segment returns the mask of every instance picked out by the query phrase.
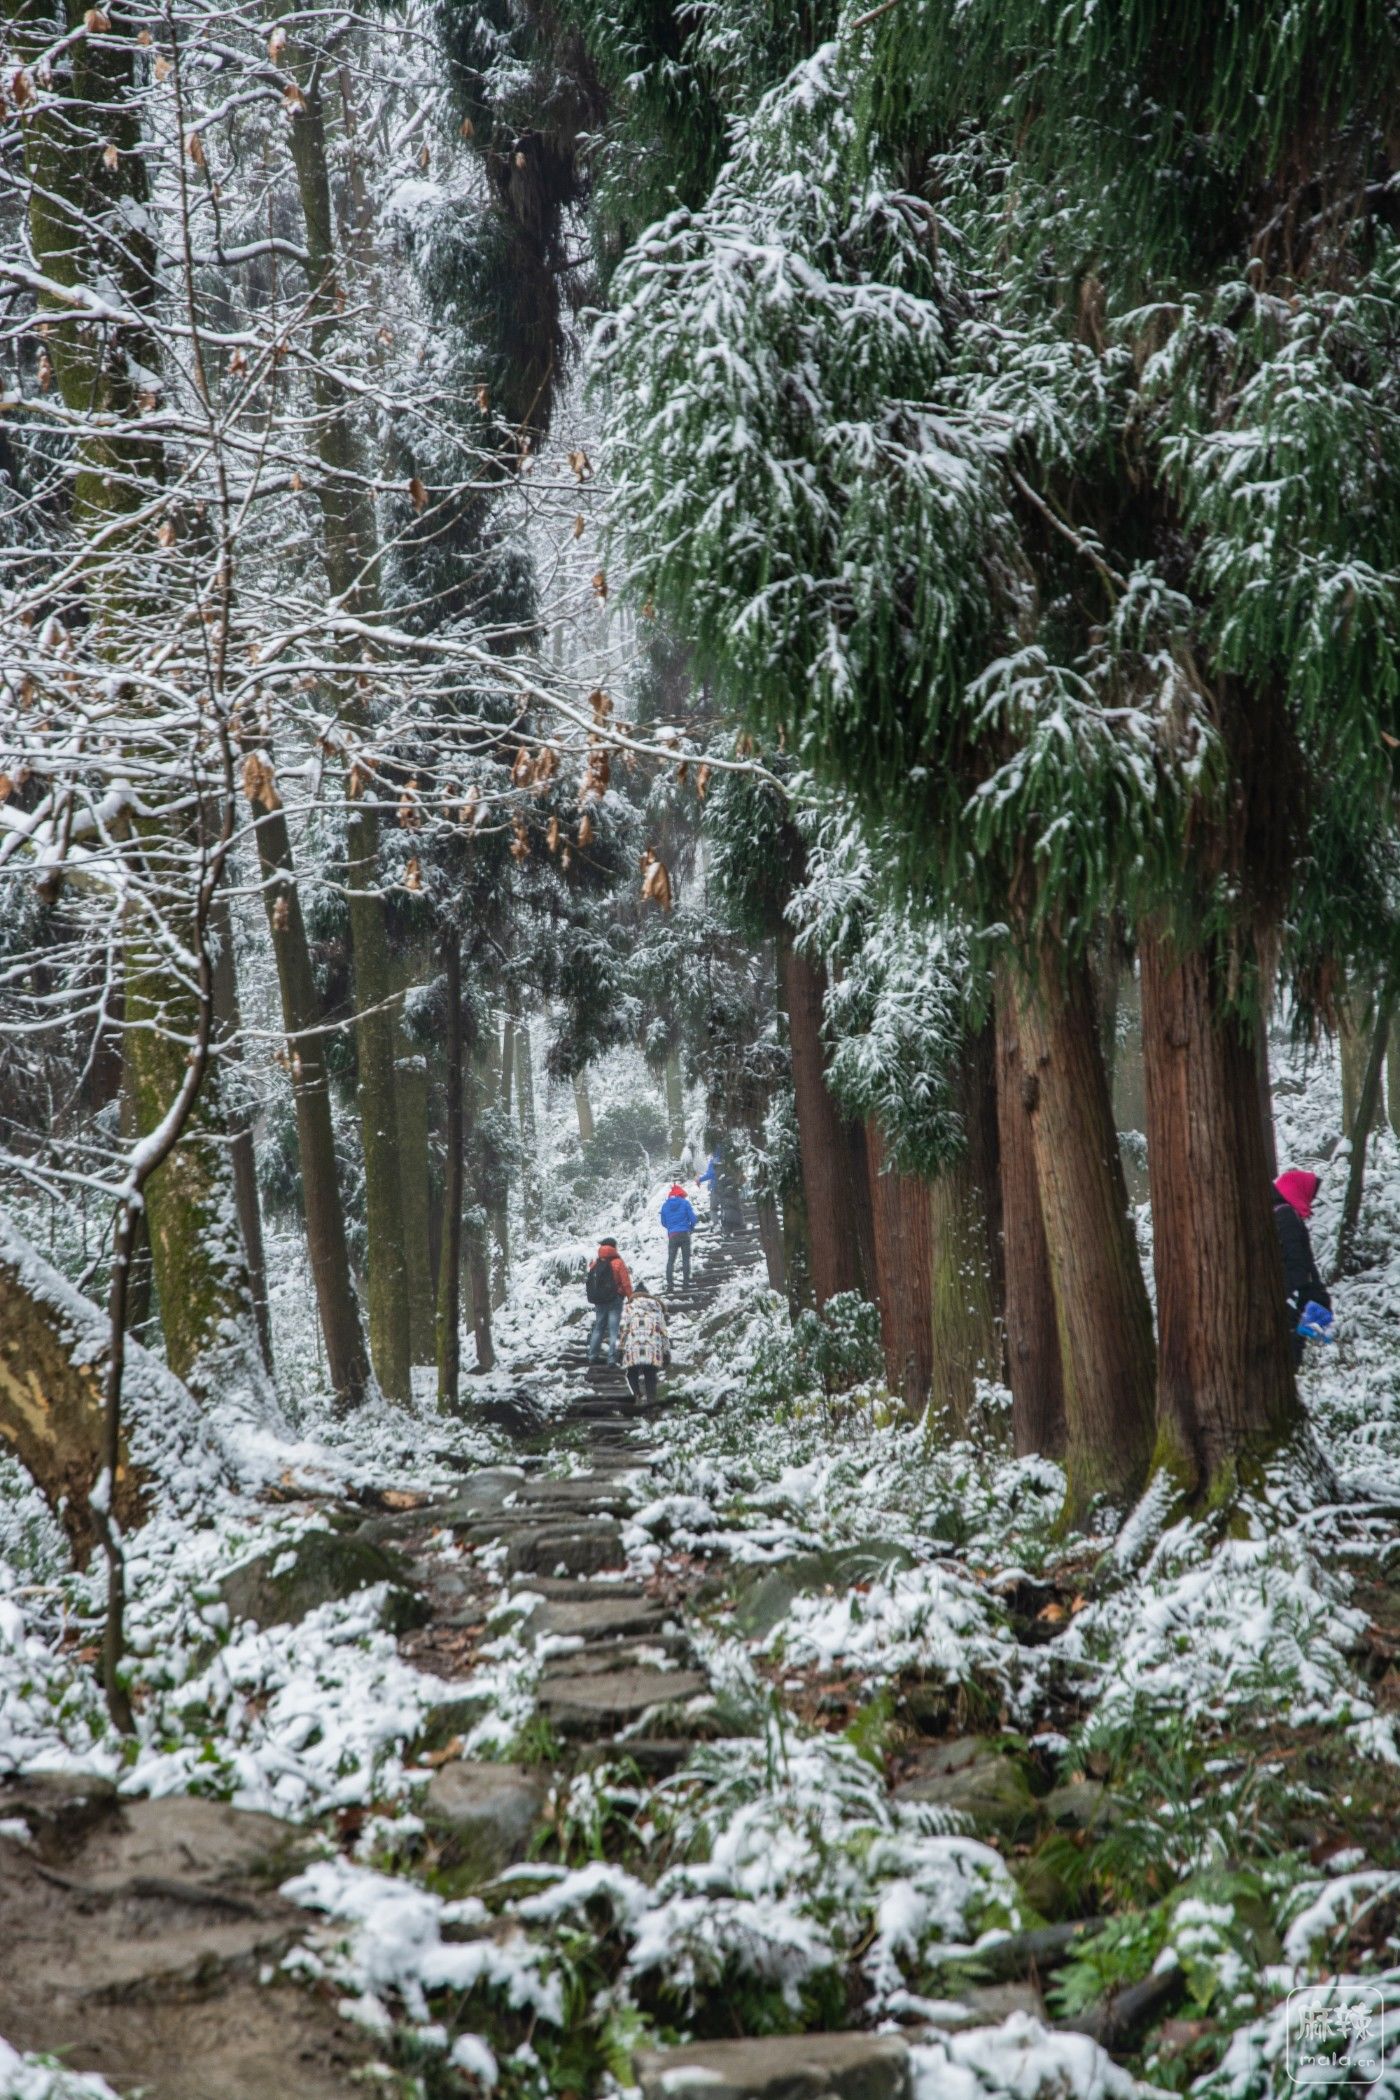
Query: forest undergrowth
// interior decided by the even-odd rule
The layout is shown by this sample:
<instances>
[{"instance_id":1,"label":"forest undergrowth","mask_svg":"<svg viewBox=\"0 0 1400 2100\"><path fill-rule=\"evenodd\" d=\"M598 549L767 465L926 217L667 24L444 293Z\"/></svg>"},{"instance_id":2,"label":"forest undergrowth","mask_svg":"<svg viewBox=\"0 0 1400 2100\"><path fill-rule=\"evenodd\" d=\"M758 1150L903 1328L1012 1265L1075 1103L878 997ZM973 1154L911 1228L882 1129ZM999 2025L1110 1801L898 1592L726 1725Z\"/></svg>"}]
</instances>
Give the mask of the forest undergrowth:
<instances>
[{"instance_id":1,"label":"forest undergrowth","mask_svg":"<svg viewBox=\"0 0 1400 2100\"><path fill-rule=\"evenodd\" d=\"M1317 1986L1346 2020L1400 2018L1400 1852L1396 1818L1400 1658L1400 1384L1388 1334L1400 1255L1400 1174L1390 1139L1380 1140L1365 1222L1375 1261L1344 1289L1342 1339L1306 1373L1309 1424L1339 1486L1328 1500L1284 1466L1228 1512L1184 1517L1159 1493L1066 1542L1056 1529L1063 1479L1051 1461L1007 1456L1003 1393L986 1387L966 1435L942 1442L908 1423L885 1391L862 1307L844 1303L797 1329L752 1271L738 1275L697 1321L680 1319L670 1401L624 1541L630 1575L684 1618L711 1689L652 1727L688 1746L660 1782L628 1760L571 1761L536 1703L541 1671L559 1642L529 1640L530 1599L506 1580L498 1549L435 1536L429 1550L449 1573L468 1563L487 1592L459 1755L541 1767L550 1794L528 1858L482 1885L445 1851L420 1811L442 1681L416 1665L395 1625L393 1585L363 1588L285 1625L234 1624L220 1585L255 1553L291 1569L306 1537L345 1526L345 1511L436 1494L521 1455L493 1407L529 1389L554 1473L582 1463L547 1415L564 1382L550 1369L579 1314L559 1285L586 1241L576 1233L520 1269L497 1373L474 1380L458 1416L391 1410L342 1422L310 1397L287 1435L227 1427L230 1478L193 1517L162 1510L128 1544L135 1739L111 1734L95 1669L99 1582L70 1572L53 1522L13 1469L5 1471L0 1589L0 1767L101 1771L132 1793L198 1793L288 1818L315 1833L319 1852L285 1887L308 1920L287 1972L349 2006L406 2090L546 2095L626 2087L641 2042L886 2024L911 2033L920 2093L1118 2096L1149 2087L1251 2100L1288 2083L1288 1993ZM101 2090L60 2068L14 2063L0 2077L29 2100ZM1308 1140L1305 1096L1283 1121L1300 1152ZM1400 2079L1393 2053L1376 2089Z\"/></svg>"}]
</instances>

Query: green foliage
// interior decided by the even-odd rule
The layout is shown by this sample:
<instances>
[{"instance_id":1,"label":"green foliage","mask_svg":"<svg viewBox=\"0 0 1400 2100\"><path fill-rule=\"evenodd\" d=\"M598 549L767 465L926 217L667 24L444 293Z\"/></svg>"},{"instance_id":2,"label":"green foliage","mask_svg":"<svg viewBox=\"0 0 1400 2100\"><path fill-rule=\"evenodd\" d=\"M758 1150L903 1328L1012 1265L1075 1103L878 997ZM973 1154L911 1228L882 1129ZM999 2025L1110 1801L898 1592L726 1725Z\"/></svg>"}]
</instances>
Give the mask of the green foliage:
<instances>
[{"instance_id":1,"label":"green foliage","mask_svg":"<svg viewBox=\"0 0 1400 2100\"><path fill-rule=\"evenodd\" d=\"M580 1143L578 1158L566 1160L558 1171L577 1195L596 1188L625 1173L633 1180L653 1174L656 1164L668 1158L669 1141L665 1116L657 1104L646 1098L610 1105L597 1116L592 1137Z\"/></svg>"},{"instance_id":2,"label":"green foliage","mask_svg":"<svg viewBox=\"0 0 1400 2100\"><path fill-rule=\"evenodd\" d=\"M777 1322L758 1338L748 1385L760 1404L771 1409L786 1407L803 1396L818 1393L830 1398L880 1375L883 1365L878 1308L853 1291L832 1296L820 1310L806 1309L789 1328Z\"/></svg>"}]
</instances>

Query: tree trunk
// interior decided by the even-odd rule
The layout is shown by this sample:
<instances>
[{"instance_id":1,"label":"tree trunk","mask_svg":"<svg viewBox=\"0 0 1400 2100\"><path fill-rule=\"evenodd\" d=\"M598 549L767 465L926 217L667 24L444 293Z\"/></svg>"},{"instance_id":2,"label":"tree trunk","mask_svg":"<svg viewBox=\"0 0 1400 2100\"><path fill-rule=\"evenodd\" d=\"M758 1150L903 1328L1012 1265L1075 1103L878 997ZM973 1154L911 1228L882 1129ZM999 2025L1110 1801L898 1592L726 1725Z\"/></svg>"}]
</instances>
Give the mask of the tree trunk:
<instances>
[{"instance_id":1,"label":"tree trunk","mask_svg":"<svg viewBox=\"0 0 1400 2100\"><path fill-rule=\"evenodd\" d=\"M446 984L445 1106L443 1196L436 1314L437 1332L437 1398L440 1409L452 1409L459 1396L460 1354L460 1309L464 1151L464 1092L467 1081L464 1069L460 938L454 925L442 934L441 955Z\"/></svg>"},{"instance_id":2,"label":"tree trunk","mask_svg":"<svg viewBox=\"0 0 1400 2100\"><path fill-rule=\"evenodd\" d=\"M1278 1180L1279 1169L1266 1019L1262 1014L1252 1035L1259 1112L1266 1174L1270 1184Z\"/></svg>"},{"instance_id":3,"label":"tree trunk","mask_svg":"<svg viewBox=\"0 0 1400 2100\"><path fill-rule=\"evenodd\" d=\"M1332 1281L1350 1272L1354 1261L1356 1232L1359 1222L1369 1135L1377 1125L1377 1110L1381 1096L1382 1073L1392 1029L1396 1000L1395 990L1389 986L1384 989L1379 1000L1353 1124L1350 1131L1351 1152Z\"/></svg>"},{"instance_id":4,"label":"tree trunk","mask_svg":"<svg viewBox=\"0 0 1400 2100\"><path fill-rule=\"evenodd\" d=\"M436 1364L435 1279L431 1247L430 1134L430 1091L427 1053L416 1032L410 1032L404 1018L409 993L426 978L431 968L431 951L421 936L408 939L395 971L400 993L396 1026L394 1095L396 1107L403 1250L412 1364Z\"/></svg>"},{"instance_id":5,"label":"tree trunk","mask_svg":"<svg viewBox=\"0 0 1400 2100\"><path fill-rule=\"evenodd\" d=\"M29 1474L65 1532L77 1566L85 1567L99 1539L89 1497L103 1465L104 1417L104 1366L109 1345L105 1318L35 1252L0 1211L0 1440ZM133 1463L127 1441L116 1478L113 1512L123 1533L144 1521L150 1501L151 1476ZM128 1343L132 1364L148 1368L151 1386L179 1390L174 1379L134 1343ZM189 1410L188 1394L180 1402Z\"/></svg>"},{"instance_id":6,"label":"tree trunk","mask_svg":"<svg viewBox=\"0 0 1400 2100\"><path fill-rule=\"evenodd\" d=\"M594 1117L588 1091L586 1073L579 1073L574 1076L572 1083L573 1096L576 1110L580 1142L586 1145L594 1136Z\"/></svg>"},{"instance_id":7,"label":"tree trunk","mask_svg":"<svg viewBox=\"0 0 1400 2100\"><path fill-rule=\"evenodd\" d=\"M160 284L149 214L150 196L135 77L134 38L78 36L65 40L63 94L35 104L21 126L30 249L38 269L54 284L99 295L113 291L135 315L149 314ZM246 1266L231 1225L235 1207L221 1089L211 1072L180 1150L165 1161L148 1186L147 1225L170 1367L205 1399L230 1389L252 1393L264 1407L270 1398L258 1347ZM159 344L142 324L117 330L81 321L49 293L39 294L40 311L54 310L45 345L63 405L82 430L68 471L73 522L104 547L100 564L74 570L73 597L86 590L85 616L99 634L120 615L142 565L134 552L129 571L117 559L125 535L165 480L160 441L137 433L140 394L160 364ZM178 1092L196 1030L194 994L162 948L140 935L140 912L132 909L125 957L125 1068L138 1130L150 1133ZM12 55L36 60L51 40L52 21L12 2L5 10ZM203 813L195 812L186 838L156 835L157 860L194 845ZM177 938L185 931L176 912L169 926ZM92 120L75 126L75 104Z\"/></svg>"},{"instance_id":8,"label":"tree trunk","mask_svg":"<svg viewBox=\"0 0 1400 2100\"><path fill-rule=\"evenodd\" d=\"M932 1258L928 1183L887 1166L879 1124L872 1118L867 1125L866 1138L881 1329L888 1385L892 1394L900 1394L912 1419L920 1416L928 1400L933 1368L933 1337L930 1286Z\"/></svg>"},{"instance_id":9,"label":"tree trunk","mask_svg":"<svg viewBox=\"0 0 1400 2100\"><path fill-rule=\"evenodd\" d=\"M262 1413L269 1399L258 1340L248 1270L235 1224L237 1209L218 1067L207 1072L181 1143L153 1173L146 1192L145 1212L167 1361L174 1376L201 1400L225 1399L232 1391L246 1395ZM180 1088L194 1029L192 993L183 981L173 976L163 953L147 953L133 942L126 957L126 1049L138 1130L144 1136L155 1130Z\"/></svg>"},{"instance_id":10,"label":"tree trunk","mask_svg":"<svg viewBox=\"0 0 1400 2100\"><path fill-rule=\"evenodd\" d=\"M127 1333L146 1346L154 1305L153 1278L149 1239L143 1210L134 1223L126 1293ZM123 1074L120 1084L120 1128L124 1144L130 1147L138 1135L134 1094L130 1082L129 1070L123 1059Z\"/></svg>"},{"instance_id":11,"label":"tree trunk","mask_svg":"<svg viewBox=\"0 0 1400 2100\"><path fill-rule=\"evenodd\" d=\"M1012 1435L1016 1454L1062 1457L1066 1447L1065 1407L1059 1336L1030 1119L1033 1089L1023 1065L1015 1002L1004 971L999 981L996 1013L997 1101L1002 1199L1002 1235L1005 1277L1005 1327L1008 1376L1012 1394Z\"/></svg>"},{"instance_id":12,"label":"tree trunk","mask_svg":"<svg viewBox=\"0 0 1400 2100\"><path fill-rule=\"evenodd\" d=\"M478 1370L485 1372L494 1368L495 1356L491 1322L493 1300L489 1260L489 1213L476 1188L469 1189L469 1209L464 1221L465 1284L472 1322ZM471 1055L463 1097L463 1156L473 1144L481 1107L493 1101L498 1083L491 1054L497 1044L493 1027L478 1039Z\"/></svg>"},{"instance_id":13,"label":"tree trunk","mask_svg":"<svg viewBox=\"0 0 1400 2100\"><path fill-rule=\"evenodd\" d=\"M1158 1459L1188 1492L1217 1496L1236 1481L1241 1458L1285 1440L1299 1423L1279 1252L1272 1219L1255 1050L1237 1018L1216 1011L1211 957L1203 949L1181 953L1159 929L1147 928L1140 943L1158 1329Z\"/></svg>"},{"instance_id":14,"label":"tree trunk","mask_svg":"<svg viewBox=\"0 0 1400 2100\"><path fill-rule=\"evenodd\" d=\"M491 1026L483 1039L483 1057L481 1061L481 1108L495 1107L506 1120L510 1119L510 1082L514 1076L514 1028L508 1017L499 1036ZM510 1284L510 1193L503 1175L489 1205L491 1225L491 1309L506 1304L506 1290ZM506 1044L510 1044L510 1059L503 1055Z\"/></svg>"},{"instance_id":15,"label":"tree trunk","mask_svg":"<svg viewBox=\"0 0 1400 2100\"><path fill-rule=\"evenodd\" d=\"M522 1196L525 1230L530 1241L537 1246L542 1226L542 1194L539 1176L536 1112L530 1031L528 1021L522 1018L517 1024L515 1033L517 1109L524 1156L522 1168Z\"/></svg>"},{"instance_id":16,"label":"tree trunk","mask_svg":"<svg viewBox=\"0 0 1400 2100\"><path fill-rule=\"evenodd\" d=\"M516 1065L515 1039L516 1025L513 1015L508 1012L503 1021L500 1058L500 1107L503 1115L509 1118L512 1108L512 1096Z\"/></svg>"},{"instance_id":17,"label":"tree trunk","mask_svg":"<svg viewBox=\"0 0 1400 2100\"><path fill-rule=\"evenodd\" d=\"M960 1110L966 1136L964 1152L929 1184L927 1210L930 1253L932 1361L931 1403L934 1410L964 1428L969 1418L978 1379L999 1380L1003 1372L1000 1190L997 1157L994 1043L990 1029L967 1043L960 1070Z\"/></svg>"},{"instance_id":18,"label":"tree trunk","mask_svg":"<svg viewBox=\"0 0 1400 2100\"><path fill-rule=\"evenodd\" d=\"M1372 1034L1367 1024L1367 1001L1363 997L1349 991L1340 1002L1338 1012L1338 1039L1341 1081L1341 1130L1349 1136L1355 1128ZM1382 1119L1383 1107L1379 1094L1373 1107L1370 1128L1377 1128Z\"/></svg>"},{"instance_id":19,"label":"tree trunk","mask_svg":"<svg viewBox=\"0 0 1400 2100\"><path fill-rule=\"evenodd\" d=\"M1136 1248L1096 1027L1092 986L1082 963L1067 964L1048 939L1039 950L1036 986L1016 981L1017 1017L1035 1159L1060 1338L1066 1421L1066 1524L1079 1524L1100 1493L1122 1504L1136 1497L1146 1477L1152 1453L1154 1361L1151 1315Z\"/></svg>"},{"instance_id":20,"label":"tree trunk","mask_svg":"<svg viewBox=\"0 0 1400 2100\"><path fill-rule=\"evenodd\" d=\"M668 1141L673 1161L679 1162L686 1144L684 1094L679 1052L673 1049L667 1055L664 1071L668 1129Z\"/></svg>"},{"instance_id":21,"label":"tree trunk","mask_svg":"<svg viewBox=\"0 0 1400 2100\"><path fill-rule=\"evenodd\" d=\"M264 1366L271 1376L274 1368L266 1264L251 1117L245 1102L239 1101L230 1107L228 1122L236 1207L247 1265L255 1319ZM226 1070L241 1075L241 1018L239 1010L232 919L226 899L216 904L213 937L213 985L215 1022ZM138 1231L133 1229L133 1250Z\"/></svg>"},{"instance_id":22,"label":"tree trunk","mask_svg":"<svg viewBox=\"0 0 1400 2100\"><path fill-rule=\"evenodd\" d=\"M1389 1119L1393 1132L1400 1138L1400 1032L1391 1027L1387 1054L1386 1085Z\"/></svg>"},{"instance_id":23,"label":"tree trunk","mask_svg":"<svg viewBox=\"0 0 1400 2100\"><path fill-rule=\"evenodd\" d=\"M262 889L276 971L296 1120L308 1252L331 1388L340 1408L358 1407L371 1391L372 1375L351 1273L335 1147L329 1079L326 1068L321 1003L315 981L294 868L288 824L269 771L244 778L256 782L254 815Z\"/></svg>"},{"instance_id":24,"label":"tree trunk","mask_svg":"<svg viewBox=\"0 0 1400 2100\"><path fill-rule=\"evenodd\" d=\"M860 1227L870 1221L868 1169L859 1198L854 1188L853 1140L826 1083L821 1028L825 976L784 938L781 943L782 980L788 1027L806 1207L811 1246L811 1281L817 1307L841 1291L860 1291L864 1281Z\"/></svg>"},{"instance_id":25,"label":"tree trunk","mask_svg":"<svg viewBox=\"0 0 1400 2100\"><path fill-rule=\"evenodd\" d=\"M411 1329L399 1164L391 971L384 899L379 890L379 819L372 795L352 766L348 779L346 868L356 1004L357 1093L365 1178L368 1307L371 1353L381 1389L393 1401L411 1401ZM316 491L323 521L325 568L331 596L352 611L372 612L378 596L378 545L372 501L358 466L346 395L334 371L333 340L342 303L319 67L290 40L283 61L296 74L302 97L290 123L291 148L303 221L311 287L314 435L320 466ZM337 682L339 706L352 729L365 727L353 677Z\"/></svg>"}]
</instances>

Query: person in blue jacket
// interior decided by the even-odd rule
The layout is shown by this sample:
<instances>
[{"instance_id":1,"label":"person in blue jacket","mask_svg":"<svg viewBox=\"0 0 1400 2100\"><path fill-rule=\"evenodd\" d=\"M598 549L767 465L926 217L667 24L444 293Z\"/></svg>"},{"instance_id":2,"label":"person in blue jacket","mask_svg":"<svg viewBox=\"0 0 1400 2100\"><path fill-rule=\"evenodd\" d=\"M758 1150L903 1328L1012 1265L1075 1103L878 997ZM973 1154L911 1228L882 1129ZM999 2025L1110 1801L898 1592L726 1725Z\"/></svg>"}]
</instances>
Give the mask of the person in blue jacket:
<instances>
[{"instance_id":1,"label":"person in blue jacket","mask_svg":"<svg viewBox=\"0 0 1400 2100\"><path fill-rule=\"evenodd\" d=\"M717 1146L708 1156L705 1167L698 1177L698 1185L707 1189L710 1225L714 1227L718 1221L718 1189L719 1175L722 1165L722 1154Z\"/></svg>"},{"instance_id":2,"label":"person in blue jacket","mask_svg":"<svg viewBox=\"0 0 1400 2100\"><path fill-rule=\"evenodd\" d=\"M660 1220L668 1235L668 1252L666 1274L666 1290L673 1289L675 1265L678 1251L681 1257L683 1288L689 1290L690 1278L692 1235L697 1222L697 1216L683 1186L676 1182L671 1188L661 1207Z\"/></svg>"}]
</instances>

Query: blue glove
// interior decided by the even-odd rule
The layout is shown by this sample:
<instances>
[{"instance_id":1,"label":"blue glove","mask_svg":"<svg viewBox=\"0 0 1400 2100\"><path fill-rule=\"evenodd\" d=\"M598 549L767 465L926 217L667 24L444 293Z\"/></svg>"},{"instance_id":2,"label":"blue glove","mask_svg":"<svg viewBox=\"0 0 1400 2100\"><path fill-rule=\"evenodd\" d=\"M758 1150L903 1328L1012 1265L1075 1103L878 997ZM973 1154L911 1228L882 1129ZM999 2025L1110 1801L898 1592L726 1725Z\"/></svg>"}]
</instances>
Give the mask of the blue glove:
<instances>
[{"instance_id":1,"label":"blue glove","mask_svg":"<svg viewBox=\"0 0 1400 2100\"><path fill-rule=\"evenodd\" d=\"M1296 1331L1300 1336L1324 1342L1332 1342L1335 1338L1333 1330L1335 1322L1333 1312L1313 1301L1308 1301L1304 1307Z\"/></svg>"}]
</instances>

